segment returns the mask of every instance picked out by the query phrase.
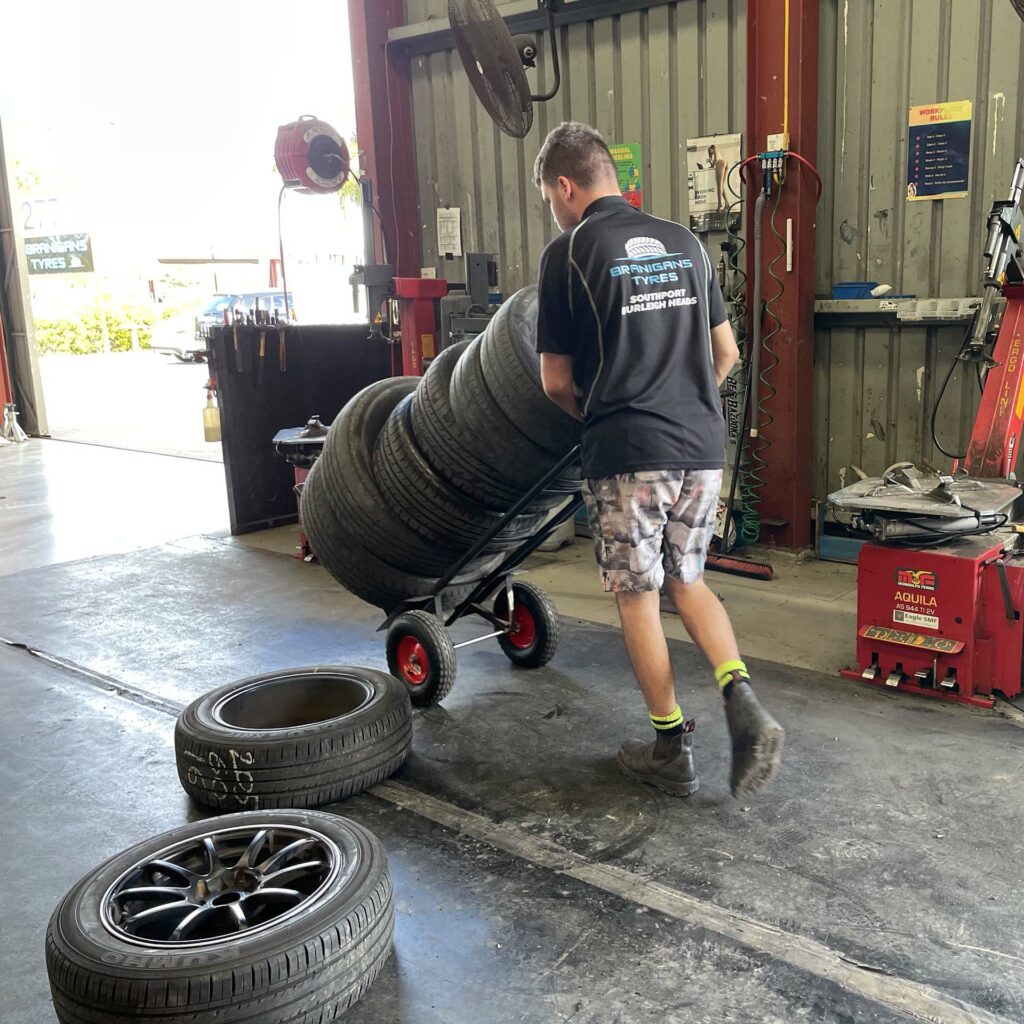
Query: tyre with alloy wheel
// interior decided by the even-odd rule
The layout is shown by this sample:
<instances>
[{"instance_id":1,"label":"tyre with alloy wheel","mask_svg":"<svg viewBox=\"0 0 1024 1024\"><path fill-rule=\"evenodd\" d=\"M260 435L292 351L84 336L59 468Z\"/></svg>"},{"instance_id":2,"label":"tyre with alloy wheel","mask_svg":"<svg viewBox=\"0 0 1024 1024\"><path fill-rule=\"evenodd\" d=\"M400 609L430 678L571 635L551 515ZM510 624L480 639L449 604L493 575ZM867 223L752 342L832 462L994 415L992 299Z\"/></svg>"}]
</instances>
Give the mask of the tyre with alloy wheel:
<instances>
[{"instance_id":1,"label":"tyre with alloy wheel","mask_svg":"<svg viewBox=\"0 0 1024 1024\"><path fill-rule=\"evenodd\" d=\"M137 844L92 870L67 893L52 915L46 935L46 960L54 1008L61 1024L150 1021L162 1024L314 1024L333 1019L357 1001L377 977L390 952L394 926L394 899L387 857L378 839L356 822L318 812L285 810L231 815L191 823Z\"/></svg>"},{"instance_id":2,"label":"tyre with alloy wheel","mask_svg":"<svg viewBox=\"0 0 1024 1024\"><path fill-rule=\"evenodd\" d=\"M369 788L397 771L407 757L412 735L411 708L405 686L388 673L363 668L316 666L269 673L221 686L194 701L180 714L175 727L175 746L178 775L183 788L197 804L221 812L287 807L308 808L336 802Z\"/></svg>"},{"instance_id":3,"label":"tyre with alloy wheel","mask_svg":"<svg viewBox=\"0 0 1024 1024\"><path fill-rule=\"evenodd\" d=\"M388 628L386 643L387 660L391 673L406 684L412 703L420 707L431 707L445 698L454 684L456 672L456 655L452 640L442 623L431 613L419 609L399 615Z\"/></svg>"},{"instance_id":4,"label":"tyre with alloy wheel","mask_svg":"<svg viewBox=\"0 0 1024 1024\"><path fill-rule=\"evenodd\" d=\"M526 668L538 668L548 663L555 654L559 640L560 626L555 606L545 591L530 582L518 581L512 584L512 608L510 616L508 597L505 591L500 592L495 602L494 612L497 617L509 623L509 632L498 639L499 645L508 658L516 665Z\"/></svg>"}]
</instances>

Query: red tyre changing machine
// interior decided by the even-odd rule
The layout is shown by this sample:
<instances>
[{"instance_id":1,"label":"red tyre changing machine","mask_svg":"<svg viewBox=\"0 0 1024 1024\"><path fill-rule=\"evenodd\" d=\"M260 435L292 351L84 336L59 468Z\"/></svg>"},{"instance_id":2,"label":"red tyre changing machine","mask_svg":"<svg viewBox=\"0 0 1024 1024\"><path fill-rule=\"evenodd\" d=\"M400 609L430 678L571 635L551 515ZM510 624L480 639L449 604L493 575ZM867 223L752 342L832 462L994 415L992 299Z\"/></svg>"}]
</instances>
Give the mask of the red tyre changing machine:
<instances>
[{"instance_id":1,"label":"red tyre changing machine","mask_svg":"<svg viewBox=\"0 0 1024 1024\"><path fill-rule=\"evenodd\" d=\"M939 699L992 708L996 690L1011 699L1021 693L1024 658L1024 527L1015 524L1012 508L1022 493L1014 474L1024 417L1024 255L1019 241L1024 225L1020 204L1024 186L1024 158L1017 162L1009 199L996 202L989 217L984 299L958 359L988 373L963 468L945 476L901 462L880 477L863 480L829 496L830 506L852 516L852 528L872 536L859 553L857 668L842 675ZM1007 303L990 356L989 351L995 301L1001 291Z\"/></svg>"}]
</instances>

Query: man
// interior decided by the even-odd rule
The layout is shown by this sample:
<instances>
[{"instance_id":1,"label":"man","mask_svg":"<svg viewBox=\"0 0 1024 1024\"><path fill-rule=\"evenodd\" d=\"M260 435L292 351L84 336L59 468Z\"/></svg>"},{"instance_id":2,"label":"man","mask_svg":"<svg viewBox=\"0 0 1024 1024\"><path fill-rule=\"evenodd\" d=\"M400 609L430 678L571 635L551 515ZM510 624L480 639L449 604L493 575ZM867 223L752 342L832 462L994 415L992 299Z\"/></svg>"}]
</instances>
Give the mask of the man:
<instances>
[{"instance_id":1,"label":"man","mask_svg":"<svg viewBox=\"0 0 1024 1024\"><path fill-rule=\"evenodd\" d=\"M545 249L540 268L538 338L544 391L568 414L582 421L584 493L604 589L615 593L626 646L656 733L653 742L629 741L618 751L617 762L624 775L676 796L688 796L698 788L692 749L693 722L685 720L678 704L667 644L660 618L659 591L664 584L689 633L710 662L722 694L732 742L731 792L739 798L760 789L779 767L784 733L755 697L726 611L702 578L721 486L726 434L718 389L740 356L709 257L697 238L682 226L644 214L623 200L609 149L598 131L580 123L564 123L549 134L535 162L535 181L563 233Z\"/></svg>"}]
</instances>

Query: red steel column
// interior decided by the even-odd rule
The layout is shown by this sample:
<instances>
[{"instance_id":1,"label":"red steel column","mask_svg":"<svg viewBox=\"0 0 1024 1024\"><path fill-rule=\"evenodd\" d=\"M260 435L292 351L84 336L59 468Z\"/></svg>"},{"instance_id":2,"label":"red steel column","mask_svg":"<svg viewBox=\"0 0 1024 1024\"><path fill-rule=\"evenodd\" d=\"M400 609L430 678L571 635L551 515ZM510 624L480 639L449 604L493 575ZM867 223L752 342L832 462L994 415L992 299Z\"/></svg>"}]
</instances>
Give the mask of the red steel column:
<instances>
[{"instance_id":1,"label":"red steel column","mask_svg":"<svg viewBox=\"0 0 1024 1024\"><path fill-rule=\"evenodd\" d=\"M791 158L775 224L784 237L788 218L793 220L793 272L787 273L784 258L775 268L785 284L785 293L772 307L783 326L770 343L779 363L767 375L777 393L765 403L773 422L760 431L770 445L762 455L767 463L761 518L786 521L781 527L763 523L762 540L792 548L804 548L811 542L811 493L814 423L813 413L814 317L815 270L814 265L816 187L812 176ZM750 0L747 23L747 152L754 153L767 150L767 135L783 132L786 0ZM789 0L789 148L815 163L817 154L819 34L819 0ZM767 274L767 264L778 254L779 244L767 226L774 200L765 212L763 258L764 298L771 298L779 288ZM747 239L751 240L754 191L750 189L747 207ZM748 179L761 183L755 164L748 171ZM753 276L753 245L748 246L748 270Z\"/></svg>"},{"instance_id":2,"label":"red steel column","mask_svg":"<svg viewBox=\"0 0 1024 1024\"><path fill-rule=\"evenodd\" d=\"M6 348L6 341L2 321L0 321L0 417L2 417L2 405L14 402L13 386L10 373Z\"/></svg>"},{"instance_id":3,"label":"red steel column","mask_svg":"<svg viewBox=\"0 0 1024 1024\"><path fill-rule=\"evenodd\" d=\"M348 0L358 146L363 155L361 165L373 182L376 203L384 224L389 259L397 276L419 277L421 255L411 98L410 63L396 47L386 47L388 31L406 24L405 0Z\"/></svg>"}]
</instances>

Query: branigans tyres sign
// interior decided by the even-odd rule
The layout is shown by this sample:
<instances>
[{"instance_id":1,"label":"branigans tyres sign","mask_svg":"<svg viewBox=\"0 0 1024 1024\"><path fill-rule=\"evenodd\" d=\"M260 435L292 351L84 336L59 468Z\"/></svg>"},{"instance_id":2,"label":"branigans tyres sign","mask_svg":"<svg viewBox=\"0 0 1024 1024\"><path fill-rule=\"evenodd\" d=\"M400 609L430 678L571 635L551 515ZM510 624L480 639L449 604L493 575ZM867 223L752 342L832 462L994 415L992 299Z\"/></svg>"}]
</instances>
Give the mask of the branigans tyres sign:
<instances>
[{"instance_id":1,"label":"branigans tyres sign","mask_svg":"<svg viewBox=\"0 0 1024 1024\"><path fill-rule=\"evenodd\" d=\"M29 274L49 274L93 272L94 268L90 234L86 233L79 233L25 238L25 250Z\"/></svg>"}]
</instances>

